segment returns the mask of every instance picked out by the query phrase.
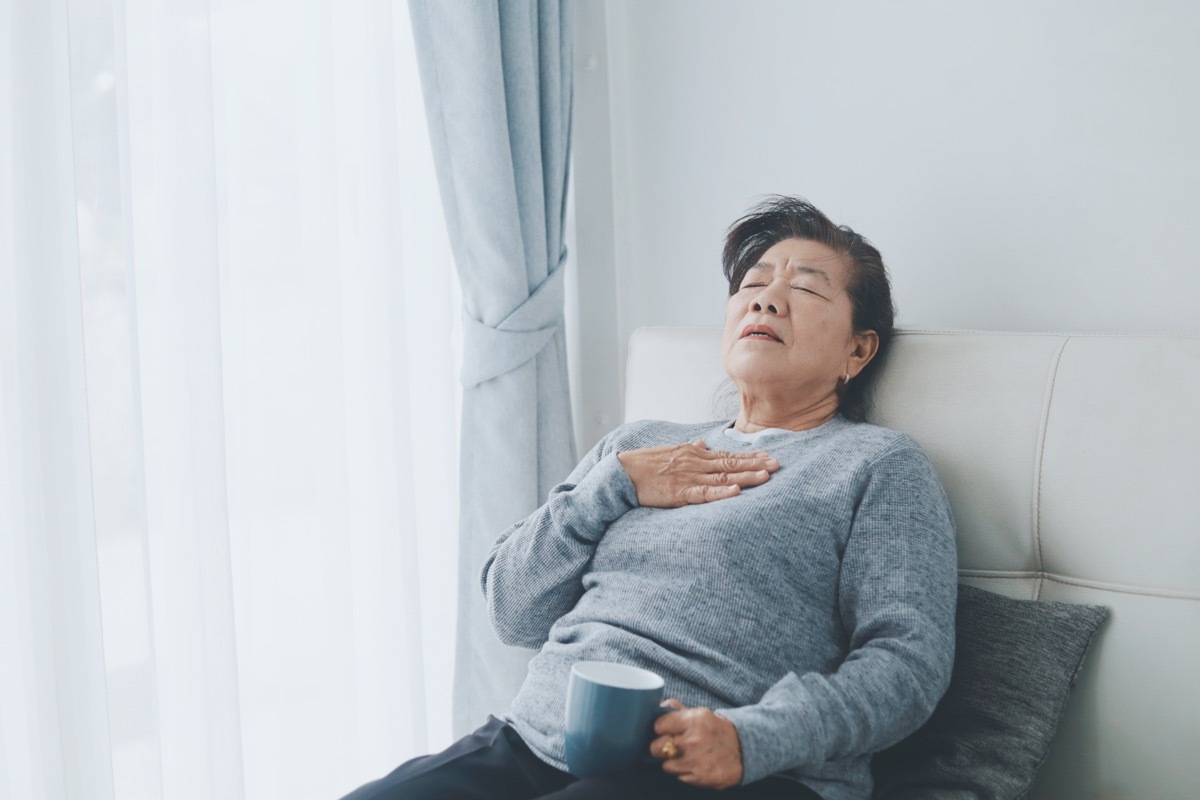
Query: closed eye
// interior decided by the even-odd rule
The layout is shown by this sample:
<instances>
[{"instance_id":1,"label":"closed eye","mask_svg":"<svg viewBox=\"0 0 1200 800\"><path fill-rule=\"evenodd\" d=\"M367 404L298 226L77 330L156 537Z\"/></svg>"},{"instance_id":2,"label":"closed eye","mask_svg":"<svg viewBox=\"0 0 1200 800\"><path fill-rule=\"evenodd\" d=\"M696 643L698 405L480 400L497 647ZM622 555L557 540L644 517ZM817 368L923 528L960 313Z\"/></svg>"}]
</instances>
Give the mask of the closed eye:
<instances>
[{"instance_id":1,"label":"closed eye","mask_svg":"<svg viewBox=\"0 0 1200 800\"><path fill-rule=\"evenodd\" d=\"M826 299L824 296L806 287L800 286L792 286L793 289L809 293L813 295L821 298Z\"/></svg>"}]
</instances>

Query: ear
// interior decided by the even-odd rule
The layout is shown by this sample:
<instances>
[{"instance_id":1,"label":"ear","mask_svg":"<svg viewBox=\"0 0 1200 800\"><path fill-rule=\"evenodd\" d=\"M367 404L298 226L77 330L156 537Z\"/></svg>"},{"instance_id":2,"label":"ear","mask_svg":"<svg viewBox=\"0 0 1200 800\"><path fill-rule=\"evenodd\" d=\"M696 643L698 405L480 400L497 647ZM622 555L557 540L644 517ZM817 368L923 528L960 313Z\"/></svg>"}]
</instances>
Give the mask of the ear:
<instances>
[{"instance_id":1,"label":"ear","mask_svg":"<svg viewBox=\"0 0 1200 800\"><path fill-rule=\"evenodd\" d=\"M877 353L879 346L879 337L873 329L852 333L851 348L847 361L847 371L852 379L859 374Z\"/></svg>"}]
</instances>

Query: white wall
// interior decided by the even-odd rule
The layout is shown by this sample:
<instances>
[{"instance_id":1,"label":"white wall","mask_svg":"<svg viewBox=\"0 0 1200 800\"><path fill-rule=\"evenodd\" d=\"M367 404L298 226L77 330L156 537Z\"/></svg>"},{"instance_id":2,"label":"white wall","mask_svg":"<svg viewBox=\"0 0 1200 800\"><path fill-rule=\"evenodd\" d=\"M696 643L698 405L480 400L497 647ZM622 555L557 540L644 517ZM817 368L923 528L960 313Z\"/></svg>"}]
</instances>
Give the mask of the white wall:
<instances>
[{"instance_id":1,"label":"white wall","mask_svg":"<svg viewBox=\"0 0 1200 800\"><path fill-rule=\"evenodd\" d=\"M1193 44L1200 27L1200 3L1160 0L1135 3L1076 0L801 2L794 0L580 0L577 9L575 150L580 319L578 348L580 440L586 446L619 421L623 344L638 325L720 324L725 296L718 258L725 228L764 193L803 194L838 222L853 226L879 246L891 271L901 325L1003 330L1200 332L1200 244L1192 223L1200 214L1200 51Z\"/></svg>"}]
</instances>

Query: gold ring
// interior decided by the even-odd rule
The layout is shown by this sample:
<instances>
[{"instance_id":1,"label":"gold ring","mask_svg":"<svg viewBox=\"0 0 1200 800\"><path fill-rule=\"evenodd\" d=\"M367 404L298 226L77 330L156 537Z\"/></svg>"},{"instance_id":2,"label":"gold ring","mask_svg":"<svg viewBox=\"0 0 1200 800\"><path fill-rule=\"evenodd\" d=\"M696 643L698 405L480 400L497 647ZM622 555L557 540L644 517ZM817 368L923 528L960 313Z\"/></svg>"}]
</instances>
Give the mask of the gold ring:
<instances>
[{"instance_id":1,"label":"gold ring","mask_svg":"<svg viewBox=\"0 0 1200 800\"><path fill-rule=\"evenodd\" d=\"M673 759L678 755L678 751L673 739L670 739L663 745L662 750L663 756L667 759Z\"/></svg>"}]
</instances>

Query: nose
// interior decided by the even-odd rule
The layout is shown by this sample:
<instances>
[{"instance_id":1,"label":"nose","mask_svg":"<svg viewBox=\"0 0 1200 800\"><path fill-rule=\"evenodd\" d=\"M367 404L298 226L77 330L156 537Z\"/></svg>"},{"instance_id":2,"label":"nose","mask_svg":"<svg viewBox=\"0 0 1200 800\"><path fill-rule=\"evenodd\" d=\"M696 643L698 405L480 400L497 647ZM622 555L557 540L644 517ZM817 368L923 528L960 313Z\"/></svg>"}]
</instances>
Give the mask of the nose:
<instances>
[{"instance_id":1,"label":"nose","mask_svg":"<svg viewBox=\"0 0 1200 800\"><path fill-rule=\"evenodd\" d=\"M750 300L750 309L755 312L776 315L782 315L787 313L786 296L782 294L778 281L773 281L762 289Z\"/></svg>"}]
</instances>

